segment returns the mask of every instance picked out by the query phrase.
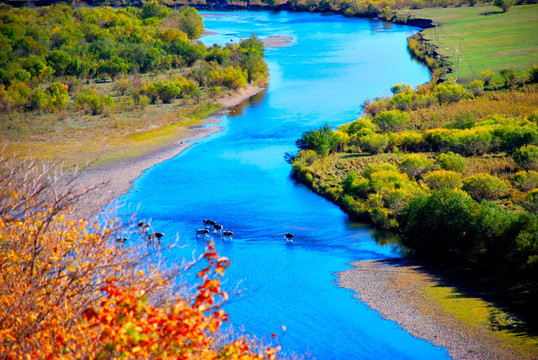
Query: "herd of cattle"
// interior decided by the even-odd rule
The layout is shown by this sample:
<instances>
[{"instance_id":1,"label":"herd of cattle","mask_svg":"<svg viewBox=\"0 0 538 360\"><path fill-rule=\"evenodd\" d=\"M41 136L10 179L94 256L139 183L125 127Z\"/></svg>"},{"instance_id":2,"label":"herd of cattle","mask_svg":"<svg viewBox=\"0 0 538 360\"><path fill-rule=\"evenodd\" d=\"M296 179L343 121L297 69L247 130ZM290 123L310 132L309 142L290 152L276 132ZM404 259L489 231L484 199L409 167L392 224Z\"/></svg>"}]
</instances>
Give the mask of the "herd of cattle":
<instances>
[{"instance_id":1,"label":"herd of cattle","mask_svg":"<svg viewBox=\"0 0 538 360\"><path fill-rule=\"evenodd\" d=\"M211 232L220 235L222 238L231 240L234 234L232 231L224 230L223 225L217 224L214 220L205 219L203 222L204 228L196 230L196 238L209 238ZM154 232L148 223L144 222L138 222L138 231L145 240L148 246L152 245L161 246L161 239L165 237L164 233L158 232ZM294 234L289 233L285 233L286 243L293 243ZM116 243L123 244L127 241L126 237L116 238Z\"/></svg>"},{"instance_id":2,"label":"herd of cattle","mask_svg":"<svg viewBox=\"0 0 538 360\"><path fill-rule=\"evenodd\" d=\"M196 230L196 234L197 238L200 237L209 237L210 232L211 228L215 234L218 234L227 239L232 239L233 235L233 231L228 231L223 229L223 225L217 224L215 221L206 219L203 222L204 228L202 229L198 229Z\"/></svg>"}]
</instances>

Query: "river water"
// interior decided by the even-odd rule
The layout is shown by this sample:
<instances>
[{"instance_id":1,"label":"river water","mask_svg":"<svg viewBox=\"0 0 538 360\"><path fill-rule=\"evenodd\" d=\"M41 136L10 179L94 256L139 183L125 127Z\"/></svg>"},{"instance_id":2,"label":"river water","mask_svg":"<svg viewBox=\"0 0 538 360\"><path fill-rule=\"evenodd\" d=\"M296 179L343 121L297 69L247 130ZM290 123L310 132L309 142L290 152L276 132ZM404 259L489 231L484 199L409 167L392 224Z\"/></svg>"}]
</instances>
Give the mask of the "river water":
<instances>
[{"instance_id":1,"label":"river water","mask_svg":"<svg viewBox=\"0 0 538 360\"><path fill-rule=\"evenodd\" d=\"M188 257L194 251L203 251L203 241L196 239L195 230L202 227L201 219L213 219L235 234L230 242L215 237L217 250L233 262L226 272L225 287L229 290L237 288L242 292L225 305L233 326L262 337L275 333L285 353L310 354L318 359L444 359L448 357L446 350L412 336L393 322L385 320L354 297L353 291L337 287L335 273L349 268L350 262L362 259L379 259L398 255L394 246L376 243L376 234L370 227L351 222L339 208L293 181L289 176L290 166L284 162L284 154L295 150L294 141L305 131L326 124L334 127L359 117L361 104L366 98L387 94L391 86L398 83L419 84L429 80L428 70L412 60L406 50L406 38L419 29L333 15L279 12L230 12L226 13L205 13L204 22L207 29L219 33L200 39L207 44L238 41L255 33L259 36L292 36L293 46L266 49L266 58L270 71L270 85L266 91L221 119L222 130L202 140L179 155L146 171L121 201L138 207L138 219L150 219L154 228L167 234L168 242L177 234L185 247L177 254ZM295 233L295 243L287 246L284 237L285 232Z\"/></svg>"}]
</instances>

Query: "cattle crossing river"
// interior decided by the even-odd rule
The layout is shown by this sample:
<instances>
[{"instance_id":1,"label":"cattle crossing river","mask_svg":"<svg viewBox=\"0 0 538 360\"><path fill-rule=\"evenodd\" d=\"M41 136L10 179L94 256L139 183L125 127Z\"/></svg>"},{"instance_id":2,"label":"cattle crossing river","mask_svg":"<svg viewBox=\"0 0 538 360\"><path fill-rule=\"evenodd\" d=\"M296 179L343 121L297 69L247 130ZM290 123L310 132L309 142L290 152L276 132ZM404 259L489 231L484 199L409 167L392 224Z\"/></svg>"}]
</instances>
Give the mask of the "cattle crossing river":
<instances>
[{"instance_id":1,"label":"cattle crossing river","mask_svg":"<svg viewBox=\"0 0 538 360\"><path fill-rule=\"evenodd\" d=\"M337 286L337 272L348 269L351 261L399 256L393 246L377 244L375 231L368 226L351 222L339 208L289 178L290 167L284 160L284 153L295 151L294 141L305 131L326 124L334 127L358 118L364 99L387 94L391 86L398 83L419 84L429 80L427 68L411 60L406 48L406 38L419 29L360 19L348 19L341 16L305 13L244 12L204 13L205 28L218 33L201 39L206 44L238 41L254 33L263 38L269 36L291 36L292 46L266 49L266 58L270 71L270 83L268 89L222 118L219 124L223 130L202 140L179 155L146 171L120 200L138 208L138 218L149 220L155 229L166 234L165 243L176 233L185 246L176 255L190 257L193 251L203 251L203 242L196 234L204 219L212 219L234 233L232 240L215 239L218 252L233 261L226 274L226 288L242 290L224 306L235 328L243 328L248 333L266 337L275 332L285 353L309 354L318 359L448 359L447 351L412 336L393 322L386 320L355 298L353 292ZM286 244L285 233L294 233L293 244Z\"/></svg>"}]
</instances>

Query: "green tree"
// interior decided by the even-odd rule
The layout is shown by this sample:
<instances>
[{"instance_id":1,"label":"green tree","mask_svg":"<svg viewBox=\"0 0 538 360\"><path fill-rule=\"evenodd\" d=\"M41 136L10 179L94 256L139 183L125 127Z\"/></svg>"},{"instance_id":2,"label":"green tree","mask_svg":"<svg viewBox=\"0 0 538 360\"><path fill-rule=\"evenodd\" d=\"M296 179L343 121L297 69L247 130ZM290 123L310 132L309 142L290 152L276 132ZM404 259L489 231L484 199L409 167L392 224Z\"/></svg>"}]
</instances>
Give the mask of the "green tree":
<instances>
[{"instance_id":1,"label":"green tree","mask_svg":"<svg viewBox=\"0 0 538 360\"><path fill-rule=\"evenodd\" d=\"M321 155L328 155L330 152L335 150L338 145L338 139L334 136L333 131L327 123L325 125L315 130L311 130L303 133L300 139L296 140L296 146L301 150L313 150L317 153Z\"/></svg>"},{"instance_id":2,"label":"green tree","mask_svg":"<svg viewBox=\"0 0 538 360\"><path fill-rule=\"evenodd\" d=\"M494 5L501 8L503 12L504 13L508 12L511 6L513 6L515 2L514 0L494 0Z\"/></svg>"},{"instance_id":3,"label":"green tree","mask_svg":"<svg viewBox=\"0 0 538 360\"><path fill-rule=\"evenodd\" d=\"M145 2L142 7L142 14L141 12L142 19L146 19L154 17L159 19L163 19L167 17L170 12L170 9L163 5L160 5L157 1L153 0L151 1Z\"/></svg>"},{"instance_id":4,"label":"green tree","mask_svg":"<svg viewBox=\"0 0 538 360\"><path fill-rule=\"evenodd\" d=\"M194 8L188 7L184 7L180 9L180 15L178 18L179 21L178 26L180 30L187 34L188 38L192 40L199 38L203 34L204 30L204 26L202 18L200 14Z\"/></svg>"}]
</instances>

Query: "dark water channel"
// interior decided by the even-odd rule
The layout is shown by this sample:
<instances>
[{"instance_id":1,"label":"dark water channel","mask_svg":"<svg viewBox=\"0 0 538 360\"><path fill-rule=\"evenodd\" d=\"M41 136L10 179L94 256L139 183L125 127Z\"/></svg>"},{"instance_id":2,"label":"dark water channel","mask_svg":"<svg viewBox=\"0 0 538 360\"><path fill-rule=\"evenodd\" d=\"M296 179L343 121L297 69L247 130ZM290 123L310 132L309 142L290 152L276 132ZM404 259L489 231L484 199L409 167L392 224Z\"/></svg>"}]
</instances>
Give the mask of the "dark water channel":
<instances>
[{"instance_id":1,"label":"dark water channel","mask_svg":"<svg viewBox=\"0 0 538 360\"><path fill-rule=\"evenodd\" d=\"M239 283L242 294L233 298L225 307L235 328L243 326L246 332L265 337L275 332L285 352L310 353L318 359L447 359L446 350L438 348L425 341L414 338L395 323L388 321L353 297L353 292L337 286L335 273L347 269L350 261L398 256L393 247L379 245L371 228L350 221L340 209L289 178L290 166L284 162L284 152L295 151L294 142L305 131L327 123L334 127L359 117L361 103L368 97L386 94L392 85L399 83L419 84L428 81L428 72L423 66L412 61L406 50L406 38L418 29L336 16L304 13L234 12L221 14L209 13L204 19L207 29L220 33L201 39L206 44L223 43L256 33L262 38L271 35L292 36L293 46L267 49L266 57L270 70L270 84L267 90L221 120L223 130L199 142L175 158L151 168L135 181L134 188L120 200L139 205L138 218L151 219L153 227L170 235L176 234L187 247L181 250L188 258L193 250L202 251L204 242L196 239L195 229L201 228L201 219L213 219L235 233L233 241L215 239L218 252L233 261L226 274L226 287L231 290ZM294 245L285 245L284 232L295 233Z\"/></svg>"}]
</instances>

